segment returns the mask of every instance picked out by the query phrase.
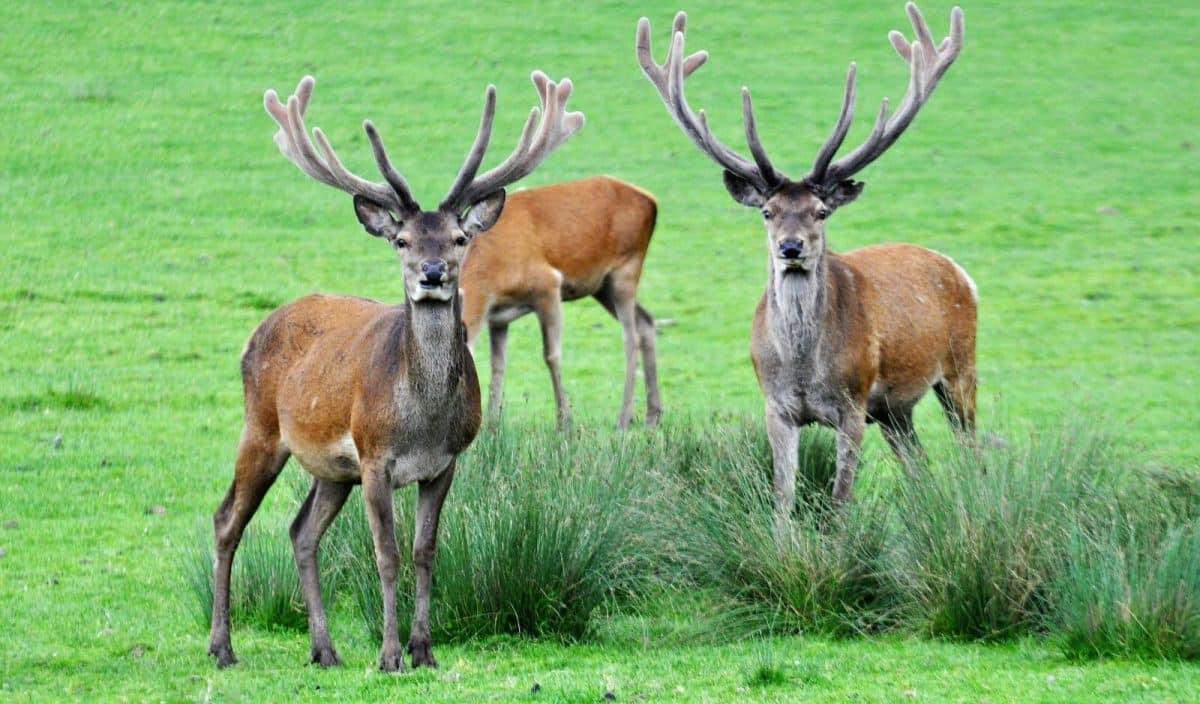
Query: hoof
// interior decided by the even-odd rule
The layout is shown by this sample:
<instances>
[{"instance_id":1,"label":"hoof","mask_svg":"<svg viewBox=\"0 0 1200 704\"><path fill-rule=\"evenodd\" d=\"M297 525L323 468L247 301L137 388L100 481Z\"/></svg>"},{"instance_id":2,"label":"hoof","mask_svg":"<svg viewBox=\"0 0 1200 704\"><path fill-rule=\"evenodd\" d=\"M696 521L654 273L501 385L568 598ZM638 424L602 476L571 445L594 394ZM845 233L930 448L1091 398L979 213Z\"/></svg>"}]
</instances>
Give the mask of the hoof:
<instances>
[{"instance_id":1,"label":"hoof","mask_svg":"<svg viewBox=\"0 0 1200 704\"><path fill-rule=\"evenodd\" d=\"M432 652L430 642L423 643L410 643L408 648L411 655L411 664L414 669L421 667L438 668L438 664Z\"/></svg>"},{"instance_id":2,"label":"hoof","mask_svg":"<svg viewBox=\"0 0 1200 704\"><path fill-rule=\"evenodd\" d=\"M236 664L238 661L230 645L226 644L210 646L209 655L214 656L216 659L217 668L223 669Z\"/></svg>"},{"instance_id":3,"label":"hoof","mask_svg":"<svg viewBox=\"0 0 1200 704\"><path fill-rule=\"evenodd\" d=\"M342 662L336 651L330 646L325 648L313 648L311 652L311 663L319 666L323 668L336 667L341 666Z\"/></svg>"},{"instance_id":4,"label":"hoof","mask_svg":"<svg viewBox=\"0 0 1200 704\"><path fill-rule=\"evenodd\" d=\"M658 427L661 419L661 411L657 412L648 412L648 413L644 421L645 428L650 429Z\"/></svg>"},{"instance_id":5,"label":"hoof","mask_svg":"<svg viewBox=\"0 0 1200 704\"><path fill-rule=\"evenodd\" d=\"M402 652L401 651L391 652L386 651L381 655L380 668L381 672L403 672L406 668Z\"/></svg>"}]
</instances>

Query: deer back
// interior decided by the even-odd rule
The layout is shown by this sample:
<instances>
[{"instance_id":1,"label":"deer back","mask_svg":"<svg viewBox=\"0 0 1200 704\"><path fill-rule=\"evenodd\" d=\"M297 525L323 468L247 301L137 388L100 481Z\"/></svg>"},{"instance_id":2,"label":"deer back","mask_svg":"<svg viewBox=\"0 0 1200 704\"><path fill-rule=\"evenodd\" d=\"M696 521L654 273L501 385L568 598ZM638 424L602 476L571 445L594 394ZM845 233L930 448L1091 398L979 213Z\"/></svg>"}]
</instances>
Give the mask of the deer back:
<instances>
[{"instance_id":1,"label":"deer back","mask_svg":"<svg viewBox=\"0 0 1200 704\"><path fill-rule=\"evenodd\" d=\"M468 328L476 331L489 302L500 305L521 303L541 291L561 288L564 301L595 292L609 271L635 262L639 268L648 248L657 217L657 202L650 194L640 188L611 177L601 176L520 191L509 196L500 219L489 231L472 240L462 271L461 286L465 295L465 318Z\"/></svg>"}]
</instances>

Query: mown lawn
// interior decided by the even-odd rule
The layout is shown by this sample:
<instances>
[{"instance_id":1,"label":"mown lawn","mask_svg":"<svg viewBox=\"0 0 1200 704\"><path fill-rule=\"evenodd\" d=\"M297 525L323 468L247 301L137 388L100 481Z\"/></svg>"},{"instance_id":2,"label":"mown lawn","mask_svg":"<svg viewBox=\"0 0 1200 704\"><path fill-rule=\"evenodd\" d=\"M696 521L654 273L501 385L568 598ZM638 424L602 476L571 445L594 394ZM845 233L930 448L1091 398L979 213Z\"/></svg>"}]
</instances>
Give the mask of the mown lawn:
<instances>
[{"instance_id":1,"label":"mown lawn","mask_svg":"<svg viewBox=\"0 0 1200 704\"><path fill-rule=\"evenodd\" d=\"M260 96L270 86L286 94L306 72L319 79L308 122L323 128L355 172L375 173L358 123L371 116L387 139L393 159L427 207L444 193L473 137L485 84L496 83L500 102L491 165L508 152L534 95L527 76L534 67L576 81L572 106L588 115L586 128L524 183L533 186L604 172L638 183L659 196L661 215L642 284L642 303L663 320L658 357L667 413L718 421L762 412L747 353L749 318L764 283L759 217L728 199L716 169L679 134L633 60L637 17L650 16L660 52L676 5L612 2L591 5L402 3L15 2L1 6L0 111L0 548L0 693L15 700L107 699L472 698L595 701L611 690L619 699L953 701L1188 701L1200 687L1197 666L1155 662L1071 663L1039 640L989 647L894 638L830 641L799 636L711 645L639 637L638 616L623 615L584 645L499 640L437 647L442 670L389 677L375 673L377 650L344 607L334 611L334 637L348 665L335 673L304 667L306 637L246 627L233 634L243 665L219 674L205 655L207 636L181 580L183 550L200 540L227 485L242 415L237 357L252 327L276 305L316 290L399 301L403 292L392 253L358 228L347 197L309 181L278 155ZM1178 3L1024 3L966 6L967 48L909 133L863 176L869 189L828 226L836 250L897 239L936 248L959 260L980 286L981 425L1038 428L1081 414L1106 419L1146 464L1200 467L1196 370L1200 367L1200 103L1195 98L1200 8ZM730 144L740 144L740 85L753 87L762 136L777 165L800 177L834 121L847 62L859 61L860 115L871 115L880 96L898 99L908 75L886 42L887 29L905 29L902 3L701 3L690 5L689 47L710 49L712 60L689 84L689 97ZM597 306L582 301L567 308L563 374L581 425L615 424L622 374L619 327ZM507 393L516 423L549 419L553 404L532 319L512 329ZM949 438L934 403L921 406L917 426L934 446ZM293 496L277 490L266 509L268 520L294 512ZM922 4L936 34L944 35L950 5ZM882 458L883 443L872 429L867 455ZM767 661L781 676L754 677Z\"/></svg>"}]
</instances>

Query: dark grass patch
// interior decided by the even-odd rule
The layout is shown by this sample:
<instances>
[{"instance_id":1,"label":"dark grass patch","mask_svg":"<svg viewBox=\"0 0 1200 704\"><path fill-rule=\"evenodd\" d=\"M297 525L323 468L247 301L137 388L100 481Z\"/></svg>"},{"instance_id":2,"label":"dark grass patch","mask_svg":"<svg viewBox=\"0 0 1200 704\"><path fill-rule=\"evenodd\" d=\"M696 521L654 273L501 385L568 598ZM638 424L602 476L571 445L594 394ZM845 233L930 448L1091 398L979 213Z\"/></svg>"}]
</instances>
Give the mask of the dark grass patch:
<instances>
[{"instance_id":1,"label":"dark grass patch","mask_svg":"<svg viewBox=\"0 0 1200 704\"><path fill-rule=\"evenodd\" d=\"M240 307L257 311L271 311L280 307L284 302L282 299L262 293L254 292L244 291L237 294L234 298L234 303Z\"/></svg>"},{"instance_id":2,"label":"dark grass patch","mask_svg":"<svg viewBox=\"0 0 1200 704\"><path fill-rule=\"evenodd\" d=\"M49 388L41 394L29 394L18 396L0 397L0 409L12 412L40 412L48 410L65 411L82 411L109 410L112 406L108 400L88 390L73 386L63 389Z\"/></svg>"}]
</instances>

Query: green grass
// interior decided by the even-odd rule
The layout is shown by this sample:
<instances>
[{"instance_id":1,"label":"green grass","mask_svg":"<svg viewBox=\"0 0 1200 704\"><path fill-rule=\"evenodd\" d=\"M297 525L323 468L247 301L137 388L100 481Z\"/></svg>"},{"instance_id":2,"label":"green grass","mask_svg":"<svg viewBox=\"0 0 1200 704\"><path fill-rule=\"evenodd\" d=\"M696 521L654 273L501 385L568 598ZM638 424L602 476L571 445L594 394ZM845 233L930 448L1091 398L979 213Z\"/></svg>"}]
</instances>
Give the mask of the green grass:
<instances>
[{"instance_id":1,"label":"green grass","mask_svg":"<svg viewBox=\"0 0 1200 704\"><path fill-rule=\"evenodd\" d=\"M807 699L1042 701L1183 701L1200 688L1197 666L1125 659L1080 665L1040 640L985 647L889 637L834 642L814 637L779 638L772 647L788 684L750 689L762 650L757 641L684 643L658 638L654 619L627 615L602 625L597 641L574 645L488 639L437 647L443 670L388 678L372 672L378 653L351 603L340 601L331 612L335 641L349 665L333 673L303 667L307 635L244 625L233 634L244 664L221 674L212 668L177 557L206 523L228 484L241 418L238 355L249 333L273 306L319 289L398 301L403 294L393 254L354 223L348 198L307 180L278 155L260 99L266 87L288 92L305 72L319 79L309 123L323 127L353 170L374 173L360 121L370 116L385 134L394 160L427 206L440 197L467 152L487 81L500 90L493 164L508 152L534 95L526 77L534 67L576 80L573 106L589 115L586 128L525 182L530 186L607 172L657 193L661 215L640 291L647 309L674 322L658 341L667 416L734 420L762 413L747 355L749 319L764 282L761 226L754 214L728 200L716 169L679 134L633 60L633 31L638 16L650 15L660 47L676 5L515 3L482 11L470 4L103 2L2 4L0 183L0 520L0 541L0 698L236 700L525 697L538 681L545 701L594 701L607 692L650 700ZM1185 3L966 5L968 47L908 134L863 176L868 190L829 224L831 245L840 250L883 241L912 241L952 255L980 287L980 414L984 427L1042 428L1097 407L1118 424L1125 447L1171 474L1200 467L1196 370L1200 359L1200 135L1194 37L1200 10ZM833 124L847 62L859 61L860 116L902 91L907 76L884 37L904 22L897 3L690 5L689 46L713 52L688 92L727 143L740 144L738 86L753 88L761 132L776 164L798 177ZM583 301L567 308L563 373L581 426L615 425L623 365L619 328L599 307ZM535 324L527 318L512 329L507 393L514 422L546 422L554 411ZM264 505L259 534L284 546L296 498L278 486ZM933 452L950 437L932 402L918 408L917 425ZM889 471L882 440L870 430L861 478ZM655 607L671 619L688 621L686 595ZM922 4L937 33L944 33L949 4Z\"/></svg>"}]
</instances>

